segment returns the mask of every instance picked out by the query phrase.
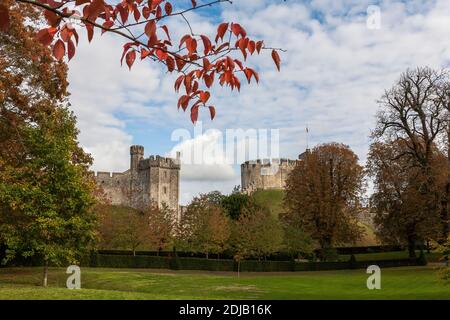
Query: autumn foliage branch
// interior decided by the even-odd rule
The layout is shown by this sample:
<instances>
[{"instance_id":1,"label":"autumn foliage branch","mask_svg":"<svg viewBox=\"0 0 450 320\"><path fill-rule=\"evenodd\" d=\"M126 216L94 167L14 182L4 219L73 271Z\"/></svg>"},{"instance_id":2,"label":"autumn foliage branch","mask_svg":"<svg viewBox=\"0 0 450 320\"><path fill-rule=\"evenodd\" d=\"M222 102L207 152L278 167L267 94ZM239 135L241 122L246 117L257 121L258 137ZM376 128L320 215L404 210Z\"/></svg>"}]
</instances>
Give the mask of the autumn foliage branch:
<instances>
[{"instance_id":1,"label":"autumn foliage branch","mask_svg":"<svg viewBox=\"0 0 450 320\"><path fill-rule=\"evenodd\" d=\"M240 75L250 83L252 79L259 83L259 75L254 69L245 65L248 57L266 50L271 50L271 55L278 70L280 70L280 57L278 53L283 49L266 47L262 40L256 41L248 37L244 28L239 23L227 22L219 24L215 38L211 40L207 35L194 33L188 19L184 16L187 12L225 2L232 2L228 0L217 0L198 5L196 0L190 0L189 7L174 10L173 1L165 0L123 0L112 5L105 0L63 0L59 2L52 0L16 0L15 4L8 6L0 3L0 30L7 33L9 25L9 11L16 5L29 5L41 8L47 25L37 33L37 38L42 44L52 47L54 57L58 60L73 58L79 41L79 35L74 25L74 20L87 31L88 42L92 41L96 29L102 33L109 32L120 36L128 41L124 44L121 62L125 61L130 70L138 56L142 60L149 59L163 64L169 73L175 72L179 74L174 85L176 91L180 92L182 86L184 92L180 94L177 107L185 111L190 107L190 116L193 123L197 121L200 107L208 107L212 119L216 116L215 106L209 105L210 90L216 78L221 86L227 86L240 92L241 84ZM179 40L173 38L168 25L164 23L168 17L181 16L187 24L190 32L181 36ZM234 51L242 53L243 61L232 56ZM69 8L74 5L77 9Z\"/></svg>"}]
</instances>

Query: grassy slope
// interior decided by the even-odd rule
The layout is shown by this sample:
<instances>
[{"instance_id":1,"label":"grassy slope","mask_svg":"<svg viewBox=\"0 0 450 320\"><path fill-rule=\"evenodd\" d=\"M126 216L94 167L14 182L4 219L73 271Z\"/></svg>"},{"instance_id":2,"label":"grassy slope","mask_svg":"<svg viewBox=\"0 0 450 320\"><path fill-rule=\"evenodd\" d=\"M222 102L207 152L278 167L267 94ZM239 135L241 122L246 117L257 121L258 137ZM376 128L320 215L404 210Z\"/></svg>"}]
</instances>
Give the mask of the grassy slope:
<instances>
[{"instance_id":1,"label":"grassy slope","mask_svg":"<svg viewBox=\"0 0 450 320\"><path fill-rule=\"evenodd\" d=\"M255 191L252 195L256 203L262 206L269 208L272 214L277 215L283 211L283 204L284 190L273 190L261 190ZM365 233L362 239L355 244L358 246L364 246L377 245L379 244L376 238L374 231L371 226L368 225L361 222L358 223L364 229Z\"/></svg>"},{"instance_id":2,"label":"grassy slope","mask_svg":"<svg viewBox=\"0 0 450 320\"><path fill-rule=\"evenodd\" d=\"M165 270L113 269L82 268L82 290L69 290L64 288L67 275L64 273L64 269L50 269L50 288L39 287L41 272L41 268L26 268L0 269L0 299L450 299L450 285L446 285L438 281L434 270L429 267L406 267L382 270L382 290L367 290L366 285L367 275L364 270L357 270L268 274L243 274L238 279L234 273L203 273L191 271L179 272Z\"/></svg>"}]
</instances>

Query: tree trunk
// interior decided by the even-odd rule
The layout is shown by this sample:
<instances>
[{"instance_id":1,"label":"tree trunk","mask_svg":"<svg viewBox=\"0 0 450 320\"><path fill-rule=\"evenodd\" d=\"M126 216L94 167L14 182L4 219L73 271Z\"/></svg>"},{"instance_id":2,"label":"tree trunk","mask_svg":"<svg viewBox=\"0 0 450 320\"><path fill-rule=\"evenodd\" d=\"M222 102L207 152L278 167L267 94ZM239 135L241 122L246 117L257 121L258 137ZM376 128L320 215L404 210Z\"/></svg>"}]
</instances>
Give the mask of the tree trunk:
<instances>
[{"instance_id":1,"label":"tree trunk","mask_svg":"<svg viewBox=\"0 0 450 320\"><path fill-rule=\"evenodd\" d=\"M409 258L416 258L415 245L415 238L411 236L408 236L408 250Z\"/></svg>"},{"instance_id":2,"label":"tree trunk","mask_svg":"<svg viewBox=\"0 0 450 320\"><path fill-rule=\"evenodd\" d=\"M238 260L238 264L237 273L239 279L240 276L240 260Z\"/></svg>"},{"instance_id":3,"label":"tree trunk","mask_svg":"<svg viewBox=\"0 0 450 320\"><path fill-rule=\"evenodd\" d=\"M136 256L136 250L137 249L133 248L133 256Z\"/></svg>"},{"instance_id":4,"label":"tree trunk","mask_svg":"<svg viewBox=\"0 0 450 320\"><path fill-rule=\"evenodd\" d=\"M43 282L43 286L46 287L47 287L48 283L48 262L46 259L44 265Z\"/></svg>"}]
</instances>

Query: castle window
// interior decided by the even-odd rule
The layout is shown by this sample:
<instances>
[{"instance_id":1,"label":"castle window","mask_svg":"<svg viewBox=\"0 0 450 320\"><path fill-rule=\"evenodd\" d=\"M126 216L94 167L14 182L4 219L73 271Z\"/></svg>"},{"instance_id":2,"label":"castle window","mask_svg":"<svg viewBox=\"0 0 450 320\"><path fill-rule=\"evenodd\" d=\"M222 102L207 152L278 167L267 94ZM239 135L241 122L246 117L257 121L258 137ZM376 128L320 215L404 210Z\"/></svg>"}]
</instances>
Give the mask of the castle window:
<instances>
[{"instance_id":1,"label":"castle window","mask_svg":"<svg viewBox=\"0 0 450 320\"><path fill-rule=\"evenodd\" d=\"M163 190L164 194L167 194L167 187L163 187Z\"/></svg>"},{"instance_id":2,"label":"castle window","mask_svg":"<svg viewBox=\"0 0 450 320\"><path fill-rule=\"evenodd\" d=\"M164 178L167 178L167 171L164 171Z\"/></svg>"}]
</instances>

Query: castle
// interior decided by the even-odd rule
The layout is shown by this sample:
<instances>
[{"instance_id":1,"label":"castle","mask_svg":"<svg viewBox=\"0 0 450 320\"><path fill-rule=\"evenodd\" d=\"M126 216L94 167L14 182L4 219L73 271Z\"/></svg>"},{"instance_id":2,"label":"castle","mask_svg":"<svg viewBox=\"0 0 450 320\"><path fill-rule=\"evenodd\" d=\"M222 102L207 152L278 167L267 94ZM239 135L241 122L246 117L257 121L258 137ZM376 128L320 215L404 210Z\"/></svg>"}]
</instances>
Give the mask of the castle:
<instances>
[{"instance_id":1,"label":"castle","mask_svg":"<svg viewBox=\"0 0 450 320\"><path fill-rule=\"evenodd\" d=\"M154 156L144 159L144 146L134 145L130 147L130 169L122 173L98 172L94 174L96 182L103 190L108 200L113 204L118 204L127 206L142 210L154 203L161 207L164 203L169 208L179 214L179 180L180 164L179 153L177 153L177 159L167 158L159 156Z\"/></svg>"},{"instance_id":2,"label":"castle","mask_svg":"<svg viewBox=\"0 0 450 320\"><path fill-rule=\"evenodd\" d=\"M268 159L252 161L247 161L241 165L241 187L243 192L250 193L257 190L278 189L284 189L288 175L294 169L298 162L303 160L310 149L307 149L306 151L299 155L298 160L282 159L274 159L271 161Z\"/></svg>"}]
</instances>

